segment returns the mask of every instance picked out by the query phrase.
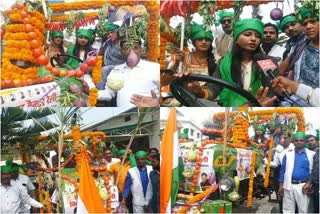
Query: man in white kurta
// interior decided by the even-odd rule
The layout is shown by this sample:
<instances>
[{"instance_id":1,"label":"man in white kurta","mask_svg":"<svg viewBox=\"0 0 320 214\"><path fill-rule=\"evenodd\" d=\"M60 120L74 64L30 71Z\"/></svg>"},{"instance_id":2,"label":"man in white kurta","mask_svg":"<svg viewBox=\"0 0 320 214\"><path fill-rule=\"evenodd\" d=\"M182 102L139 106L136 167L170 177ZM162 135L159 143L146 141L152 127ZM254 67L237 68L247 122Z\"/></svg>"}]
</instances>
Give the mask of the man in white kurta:
<instances>
[{"instance_id":1,"label":"man in white kurta","mask_svg":"<svg viewBox=\"0 0 320 214\"><path fill-rule=\"evenodd\" d=\"M27 192L26 188L19 183L18 182L15 186L10 184L11 172L11 167L6 165L5 166L1 166L1 183L0 188L1 198L0 203L1 209L1 213L21 213L20 206L21 203L29 204L30 205L37 208L41 208L44 206L43 205L30 197Z\"/></svg>"},{"instance_id":2,"label":"man in white kurta","mask_svg":"<svg viewBox=\"0 0 320 214\"><path fill-rule=\"evenodd\" d=\"M282 165L282 162L283 158L287 151L290 151L294 149L295 147L293 143L291 143L292 139L290 137L283 135L280 136L280 141L278 147L277 145L276 151L273 158L273 161L270 162L271 167L274 168L278 167Z\"/></svg>"},{"instance_id":3,"label":"man in white kurta","mask_svg":"<svg viewBox=\"0 0 320 214\"><path fill-rule=\"evenodd\" d=\"M123 43L120 43L121 47L121 51L122 55L128 58L132 50L137 57L137 61L132 62L128 61L120 65L115 66L108 76L107 82L104 89L98 91L98 100L105 100L110 101L113 97L117 96L117 107L136 107L130 100L137 95L141 95L140 100L144 97L153 98L151 90L158 96L154 99L159 99L160 75L160 65L157 63L151 62L141 59L142 48L140 43L137 43L133 49L126 49L123 45ZM88 85L90 89L95 86L90 75L85 75L84 80ZM110 83L111 79L116 77L117 79L117 85L124 85L121 87L110 87ZM147 106L150 107L157 107L158 103L157 106ZM118 84L120 82L123 84Z\"/></svg>"},{"instance_id":4,"label":"man in white kurta","mask_svg":"<svg viewBox=\"0 0 320 214\"><path fill-rule=\"evenodd\" d=\"M306 135L301 132L297 132L293 138L295 146L295 150L287 151L283 159L280 171L279 182L279 194L283 196L283 213L295 213L295 204L297 204L299 213L308 213L308 208L310 199L306 192L307 181L308 181L310 176L313 164L313 156L316 153L308 149L304 148L306 141Z\"/></svg>"},{"instance_id":5,"label":"man in white kurta","mask_svg":"<svg viewBox=\"0 0 320 214\"><path fill-rule=\"evenodd\" d=\"M147 153L144 151L137 151L135 155L137 166L129 169L126 179L122 195L123 199L122 198L121 204L125 205L130 191L132 192L133 200L132 198L133 210L134 213L145 213L145 208L148 206L153 194L151 181L150 180L150 172L153 170L151 166L146 166Z\"/></svg>"}]
</instances>

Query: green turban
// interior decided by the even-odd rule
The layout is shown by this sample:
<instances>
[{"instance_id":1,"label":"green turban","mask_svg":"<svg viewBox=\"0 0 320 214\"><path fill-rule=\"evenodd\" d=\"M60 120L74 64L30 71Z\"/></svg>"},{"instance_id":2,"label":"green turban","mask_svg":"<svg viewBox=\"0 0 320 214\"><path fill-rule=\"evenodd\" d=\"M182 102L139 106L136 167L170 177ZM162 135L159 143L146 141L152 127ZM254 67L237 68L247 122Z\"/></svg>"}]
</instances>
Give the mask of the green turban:
<instances>
[{"instance_id":1,"label":"green turban","mask_svg":"<svg viewBox=\"0 0 320 214\"><path fill-rule=\"evenodd\" d=\"M319 141L320 137L320 129L317 129L316 132L316 140Z\"/></svg>"},{"instance_id":2,"label":"green turban","mask_svg":"<svg viewBox=\"0 0 320 214\"><path fill-rule=\"evenodd\" d=\"M63 32L59 31L52 31L50 34L50 36L53 40L53 38L57 38L58 37L63 39L64 37Z\"/></svg>"},{"instance_id":3,"label":"green turban","mask_svg":"<svg viewBox=\"0 0 320 214\"><path fill-rule=\"evenodd\" d=\"M306 140L306 136L307 137L305 133L301 132L298 132L294 134L293 139L294 140L298 138L303 138L301 139Z\"/></svg>"},{"instance_id":4,"label":"green turban","mask_svg":"<svg viewBox=\"0 0 320 214\"><path fill-rule=\"evenodd\" d=\"M261 42L263 40L264 32L264 26L263 22L258 19L254 18L249 18L251 19L244 19L235 23L233 34L234 40L237 40L240 34L248 30L253 30L257 31L260 35Z\"/></svg>"},{"instance_id":5,"label":"green turban","mask_svg":"<svg viewBox=\"0 0 320 214\"><path fill-rule=\"evenodd\" d=\"M284 30L285 25L292 22L296 22L297 21L295 16L286 16L281 20L280 24L280 28L283 32Z\"/></svg>"},{"instance_id":6,"label":"green turban","mask_svg":"<svg viewBox=\"0 0 320 214\"><path fill-rule=\"evenodd\" d=\"M1 173L11 173L12 171L11 170L11 166L7 165L3 165L5 166L1 166Z\"/></svg>"},{"instance_id":7,"label":"green turban","mask_svg":"<svg viewBox=\"0 0 320 214\"><path fill-rule=\"evenodd\" d=\"M11 168L11 172L15 172L20 170L19 169L18 164L15 163L11 160L7 160L6 163L6 165L10 167Z\"/></svg>"},{"instance_id":8,"label":"green turban","mask_svg":"<svg viewBox=\"0 0 320 214\"><path fill-rule=\"evenodd\" d=\"M299 7L298 16L299 21L303 22L304 20L308 18L312 18L312 12L309 8L303 7L301 7L300 9Z\"/></svg>"},{"instance_id":9,"label":"green turban","mask_svg":"<svg viewBox=\"0 0 320 214\"><path fill-rule=\"evenodd\" d=\"M210 39L208 40L213 41L213 36L211 31L206 31L203 25L198 25L200 24L193 23L191 26L191 39L193 43L196 40L203 38Z\"/></svg>"},{"instance_id":10,"label":"green turban","mask_svg":"<svg viewBox=\"0 0 320 214\"><path fill-rule=\"evenodd\" d=\"M79 36L83 36L86 37L90 42L92 38L92 32L90 30L86 29L79 29L76 34L77 39Z\"/></svg>"},{"instance_id":11,"label":"green turban","mask_svg":"<svg viewBox=\"0 0 320 214\"><path fill-rule=\"evenodd\" d=\"M256 130L261 130L263 132L267 131L266 130L264 126L260 125L258 126L257 126L255 130L258 131Z\"/></svg>"},{"instance_id":12,"label":"green turban","mask_svg":"<svg viewBox=\"0 0 320 214\"><path fill-rule=\"evenodd\" d=\"M222 10L219 14L220 17L219 22L222 24L223 19L227 17L229 17L233 18L234 17L234 13L232 12L228 12L223 10L223 12Z\"/></svg>"},{"instance_id":13,"label":"green turban","mask_svg":"<svg viewBox=\"0 0 320 214\"><path fill-rule=\"evenodd\" d=\"M121 156L125 154L126 150L122 149L124 150L120 150L118 153L120 157Z\"/></svg>"},{"instance_id":14,"label":"green turban","mask_svg":"<svg viewBox=\"0 0 320 214\"><path fill-rule=\"evenodd\" d=\"M139 151L135 153L135 158L137 158L142 157L147 158L147 153L144 151Z\"/></svg>"},{"instance_id":15,"label":"green turban","mask_svg":"<svg viewBox=\"0 0 320 214\"><path fill-rule=\"evenodd\" d=\"M119 27L120 26L110 23L107 22L106 25L106 30L107 32L112 31L116 31Z\"/></svg>"}]
</instances>

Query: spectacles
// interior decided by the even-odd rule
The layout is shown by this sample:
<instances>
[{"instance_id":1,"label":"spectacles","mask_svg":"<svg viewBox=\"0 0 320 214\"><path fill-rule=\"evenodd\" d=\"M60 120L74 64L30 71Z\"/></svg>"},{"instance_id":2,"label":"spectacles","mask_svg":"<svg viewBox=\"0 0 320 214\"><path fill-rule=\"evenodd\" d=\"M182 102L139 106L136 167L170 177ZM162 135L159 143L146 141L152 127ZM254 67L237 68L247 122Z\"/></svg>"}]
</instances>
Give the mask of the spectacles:
<instances>
[{"instance_id":1,"label":"spectacles","mask_svg":"<svg viewBox=\"0 0 320 214\"><path fill-rule=\"evenodd\" d=\"M220 22L223 24L229 23L229 24L233 21L230 19L225 19Z\"/></svg>"}]
</instances>

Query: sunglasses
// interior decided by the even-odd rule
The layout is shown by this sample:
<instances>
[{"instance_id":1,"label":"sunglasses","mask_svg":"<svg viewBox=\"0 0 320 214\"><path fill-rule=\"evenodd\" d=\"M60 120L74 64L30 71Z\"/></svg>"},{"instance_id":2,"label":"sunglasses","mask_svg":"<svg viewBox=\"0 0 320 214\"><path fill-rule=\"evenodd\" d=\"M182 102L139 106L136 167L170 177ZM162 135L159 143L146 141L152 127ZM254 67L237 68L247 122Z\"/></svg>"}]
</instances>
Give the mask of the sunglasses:
<instances>
[{"instance_id":1,"label":"sunglasses","mask_svg":"<svg viewBox=\"0 0 320 214\"><path fill-rule=\"evenodd\" d=\"M222 24L226 24L229 23L229 24L233 21L230 19L225 19L221 21Z\"/></svg>"}]
</instances>

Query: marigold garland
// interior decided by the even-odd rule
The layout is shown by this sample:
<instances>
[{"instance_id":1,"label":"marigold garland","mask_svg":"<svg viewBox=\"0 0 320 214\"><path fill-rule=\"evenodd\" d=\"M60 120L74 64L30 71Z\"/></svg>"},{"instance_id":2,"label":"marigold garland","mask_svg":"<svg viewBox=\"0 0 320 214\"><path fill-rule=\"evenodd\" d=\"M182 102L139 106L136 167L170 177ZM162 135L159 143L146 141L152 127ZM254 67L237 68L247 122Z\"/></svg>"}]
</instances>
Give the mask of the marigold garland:
<instances>
[{"instance_id":1,"label":"marigold garland","mask_svg":"<svg viewBox=\"0 0 320 214\"><path fill-rule=\"evenodd\" d=\"M102 56L97 56L98 61L97 62L93 69L92 74L92 81L97 84L98 83L100 82L102 73L102 66L103 60Z\"/></svg>"},{"instance_id":2,"label":"marigold garland","mask_svg":"<svg viewBox=\"0 0 320 214\"><path fill-rule=\"evenodd\" d=\"M270 168L272 157L273 140L272 138L271 138L270 137L269 144L268 159L268 163L267 165L265 178L264 182L264 186L265 188L268 187L269 182Z\"/></svg>"},{"instance_id":3,"label":"marigold garland","mask_svg":"<svg viewBox=\"0 0 320 214\"><path fill-rule=\"evenodd\" d=\"M106 203L106 212L108 213L112 213L111 202L111 193L110 188L109 177L106 176L104 179L105 184L108 196Z\"/></svg>"},{"instance_id":4,"label":"marigold garland","mask_svg":"<svg viewBox=\"0 0 320 214\"><path fill-rule=\"evenodd\" d=\"M98 91L100 91L96 88L92 88L91 90L90 88L89 99L89 106L93 107L96 106L98 95Z\"/></svg>"},{"instance_id":5,"label":"marigold garland","mask_svg":"<svg viewBox=\"0 0 320 214\"><path fill-rule=\"evenodd\" d=\"M42 205L43 202L43 191L42 193L43 187L42 178L41 173L38 173L37 175L38 185L39 201ZM44 214L43 213L43 208L40 208L40 213Z\"/></svg>"},{"instance_id":6,"label":"marigold garland","mask_svg":"<svg viewBox=\"0 0 320 214\"><path fill-rule=\"evenodd\" d=\"M92 151L95 151L96 149L96 147L99 142L99 140L97 136L93 136L92 139Z\"/></svg>"},{"instance_id":7,"label":"marigold garland","mask_svg":"<svg viewBox=\"0 0 320 214\"><path fill-rule=\"evenodd\" d=\"M52 16L50 21L53 22L68 21L68 20L70 16L71 15L67 14L65 15L60 15ZM85 18L92 17L97 17L99 13L100 12L87 12L89 13L85 13L83 14Z\"/></svg>"},{"instance_id":8,"label":"marigold garland","mask_svg":"<svg viewBox=\"0 0 320 214\"><path fill-rule=\"evenodd\" d=\"M49 191L46 191L45 194L46 201L47 213L52 213L50 197Z\"/></svg>"},{"instance_id":9,"label":"marigold garland","mask_svg":"<svg viewBox=\"0 0 320 214\"><path fill-rule=\"evenodd\" d=\"M249 181L249 186L247 200L247 207L250 207L252 204L253 185L254 179L255 170L256 156L256 152L254 152L252 151L251 165L251 169Z\"/></svg>"},{"instance_id":10,"label":"marigold garland","mask_svg":"<svg viewBox=\"0 0 320 214\"><path fill-rule=\"evenodd\" d=\"M39 166L39 168L38 169L42 171L49 172L53 172L58 171L58 170L63 168L68 164L69 164L72 159L74 158L74 154L71 154L67 160L68 161L66 161L60 165L60 169L58 166L52 168L48 168Z\"/></svg>"},{"instance_id":11,"label":"marigold garland","mask_svg":"<svg viewBox=\"0 0 320 214\"><path fill-rule=\"evenodd\" d=\"M79 190L79 187L78 182L74 179L73 179L70 177L64 174L61 174L61 178L71 183L71 185L72 183L74 187L76 192L80 191Z\"/></svg>"},{"instance_id":12,"label":"marigold garland","mask_svg":"<svg viewBox=\"0 0 320 214\"><path fill-rule=\"evenodd\" d=\"M80 127L78 126L74 126L72 127L72 131L73 145L76 146L78 144L80 143L78 142L82 140L80 131Z\"/></svg>"},{"instance_id":13,"label":"marigold garland","mask_svg":"<svg viewBox=\"0 0 320 214\"><path fill-rule=\"evenodd\" d=\"M214 192L218 189L219 185L216 184L212 190L211 192L211 188L207 188L206 190L201 193L196 195L189 199L186 203L186 205L190 205L197 202L201 200L205 197L212 192ZM187 213L187 212L190 208L189 206L185 206L181 208L175 213Z\"/></svg>"}]
</instances>

